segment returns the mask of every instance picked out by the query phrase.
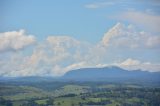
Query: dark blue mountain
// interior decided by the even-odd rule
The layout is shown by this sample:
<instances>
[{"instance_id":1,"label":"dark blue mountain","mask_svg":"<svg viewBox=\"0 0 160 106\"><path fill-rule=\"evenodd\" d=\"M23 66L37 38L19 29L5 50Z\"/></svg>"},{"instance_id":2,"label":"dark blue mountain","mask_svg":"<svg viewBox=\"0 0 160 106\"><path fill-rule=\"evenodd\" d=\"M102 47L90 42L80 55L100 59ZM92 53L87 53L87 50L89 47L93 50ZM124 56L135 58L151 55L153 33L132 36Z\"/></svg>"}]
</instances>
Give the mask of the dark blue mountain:
<instances>
[{"instance_id":1,"label":"dark blue mountain","mask_svg":"<svg viewBox=\"0 0 160 106\"><path fill-rule=\"evenodd\" d=\"M13 82L17 83L18 82L24 84L37 83L42 82L46 83L55 82L72 82L76 81L81 82L81 81L98 82L121 83L129 83L140 84L149 85L149 87L152 83L152 85L156 85L160 86L160 72L151 72L147 71L135 70L129 71L118 67L112 66L113 67L95 68L83 68L75 70L72 70L63 75L64 76L58 77L38 76L19 77L0 77L0 83L3 82Z\"/></svg>"},{"instance_id":2,"label":"dark blue mountain","mask_svg":"<svg viewBox=\"0 0 160 106\"><path fill-rule=\"evenodd\" d=\"M117 67L111 66L113 67L96 68L84 68L70 71L65 74L62 78L63 79L67 80L84 81L111 81L109 82L116 81L151 81L149 82L153 81L160 82L160 72L151 72L138 70L134 70L130 71Z\"/></svg>"}]
</instances>

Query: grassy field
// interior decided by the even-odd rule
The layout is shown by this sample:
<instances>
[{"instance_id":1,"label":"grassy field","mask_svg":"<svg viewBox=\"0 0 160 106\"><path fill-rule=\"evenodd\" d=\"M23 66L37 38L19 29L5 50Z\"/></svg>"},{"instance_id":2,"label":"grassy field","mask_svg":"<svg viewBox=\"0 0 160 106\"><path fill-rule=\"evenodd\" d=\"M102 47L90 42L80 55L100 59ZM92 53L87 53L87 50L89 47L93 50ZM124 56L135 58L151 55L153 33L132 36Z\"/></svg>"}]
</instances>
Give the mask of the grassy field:
<instances>
[{"instance_id":1,"label":"grassy field","mask_svg":"<svg viewBox=\"0 0 160 106\"><path fill-rule=\"evenodd\" d=\"M15 86L5 86L5 88L1 88L2 90L0 92L1 96L2 94L4 98L8 100L24 100L32 98L36 98L40 97L40 98L49 96L53 96L51 94L47 92L37 88L28 86L17 86L19 87Z\"/></svg>"},{"instance_id":2,"label":"grassy field","mask_svg":"<svg viewBox=\"0 0 160 106\"><path fill-rule=\"evenodd\" d=\"M10 84L1 84L0 87L0 106L159 106L160 104L160 88L156 87L144 87L139 85L129 84L114 84L108 83L110 84L104 83L83 83L79 82L81 83L65 83L62 87L62 85L58 87L53 87L53 91L50 84L49 88L48 88L44 86L42 88L39 84L38 86L26 85L18 84L20 85ZM7 103L11 105L6 105ZM56 82L57 83L52 83L54 84L58 83Z\"/></svg>"}]
</instances>

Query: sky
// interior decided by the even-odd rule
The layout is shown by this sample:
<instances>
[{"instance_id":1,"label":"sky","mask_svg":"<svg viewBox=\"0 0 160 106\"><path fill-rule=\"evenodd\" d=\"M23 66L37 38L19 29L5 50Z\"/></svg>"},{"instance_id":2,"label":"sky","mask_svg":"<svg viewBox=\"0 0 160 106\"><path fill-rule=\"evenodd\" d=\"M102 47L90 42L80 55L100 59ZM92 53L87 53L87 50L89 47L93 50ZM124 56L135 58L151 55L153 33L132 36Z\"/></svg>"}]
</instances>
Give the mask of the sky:
<instances>
[{"instance_id":1,"label":"sky","mask_svg":"<svg viewBox=\"0 0 160 106\"><path fill-rule=\"evenodd\" d=\"M129 70L141 69L143 71L148 71L155 72L160 71L160 5L160 0L76 0L16 0L1 0L0 3L0 76L60 76L71 70L89 67L96 67L117 66Z\"/></svg>"}]
</instances>

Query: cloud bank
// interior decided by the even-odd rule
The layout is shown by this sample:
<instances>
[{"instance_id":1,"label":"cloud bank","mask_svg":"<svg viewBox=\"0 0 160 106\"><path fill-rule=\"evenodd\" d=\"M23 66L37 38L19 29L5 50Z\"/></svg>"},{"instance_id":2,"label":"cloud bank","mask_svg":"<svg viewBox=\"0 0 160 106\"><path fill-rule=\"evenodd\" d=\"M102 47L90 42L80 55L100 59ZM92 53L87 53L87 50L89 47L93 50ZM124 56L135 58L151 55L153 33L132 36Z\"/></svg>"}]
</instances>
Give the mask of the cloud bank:
<instances>
[{"instance_id":1,"label":"cloud bank","mask_svg":"<svg viewBox=\"0 0 160 106\"><path fill-rule=\"evenodd\" d=\"M69 71L75 69L89 67L102 67L112 65L114 65L131 70L139 69L151 71L160 71L160 64L151 62L146 60L142 60L135 59L140 57L139 49L143 49L145 55L145 51L159 51L160 40L159 36L144 31L138 30L132 25L125 25L121 23L117 23L117 24L107 31L104 35L101 41L97 42L97 44L92 44L88 42L80 41L71 37L67 36L56 36L52 35L47 37L43 42L39 42L34 46L33 50L29 51L32 53L26 55L25 50L26 47L35 43L36 41L34 36L25 34L24 30L8 32L0 33L0 51L5 53L0 53L0 75L3 76L60 76ZM132 57L128 57L132 51L138 55ZM8 53L10 51L14 52Z\"/></svg>"}]
</instances>

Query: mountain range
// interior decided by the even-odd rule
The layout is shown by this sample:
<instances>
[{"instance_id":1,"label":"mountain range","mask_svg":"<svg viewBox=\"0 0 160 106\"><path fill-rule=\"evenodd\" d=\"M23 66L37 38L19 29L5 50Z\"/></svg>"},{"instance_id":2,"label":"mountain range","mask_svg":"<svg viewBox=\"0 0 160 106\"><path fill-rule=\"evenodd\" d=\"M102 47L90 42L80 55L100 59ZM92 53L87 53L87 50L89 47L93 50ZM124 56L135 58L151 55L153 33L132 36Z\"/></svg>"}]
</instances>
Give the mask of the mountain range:
<instances>
[{"instance_id":1,"label":"mountain range","mask_svg":"<svg viewBox=\"0 0 160 106\"><path fill-rule=\"evenodd\" d=\"M153 72L138 70L133 70L131 71L123 69L118 67L112 66L113 67L96 68L85 68L74 70L68 72L63 76L60 78L67 80L85 81L112 81L110 82L115 81L159 81L160 83L160 72Z\"/></svg>"},{"instance_id":2,"label":"mountain range","mask_svg":"<svg viewBox=\"0 0 160 106\"><path fill-rule=\"evenodd\" d=\"M126 82L143 83L150 83L155 82L160 84L160 72L153 72L138 70L133 70L131 71L123 69L119 67L112 66L112 67L94 68L84 68L73 70L70 71L64 74L63 76L59 77L41 77L37 76L23 77L0 77L0 81L19 81L28 82L33 81L31 82L49 81L95 81L100 82L98 81L113 82Z\"/></svg>"}]
</instances>

